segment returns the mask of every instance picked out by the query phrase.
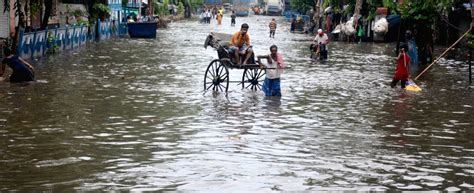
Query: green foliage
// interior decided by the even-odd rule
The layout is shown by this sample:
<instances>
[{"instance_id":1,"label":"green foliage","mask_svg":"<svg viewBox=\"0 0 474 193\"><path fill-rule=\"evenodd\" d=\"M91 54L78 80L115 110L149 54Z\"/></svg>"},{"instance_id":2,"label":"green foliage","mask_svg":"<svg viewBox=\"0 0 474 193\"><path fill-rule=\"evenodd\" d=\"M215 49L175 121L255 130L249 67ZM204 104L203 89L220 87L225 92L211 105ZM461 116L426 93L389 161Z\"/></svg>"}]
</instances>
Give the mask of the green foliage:
<instances>
[{"instance_id":1,"label":"green foliage","mask_svg":"<svg viewBox=\"0 0 474 193\"><path fill-rule=\"evenodd\" d=\"M469 40L464 44L471 49L474 49L474 35L469 33L467 36L467 37Z\"/></svg>"},{"instance_id":2,"label":"green foliage","mask_svg":"<svg viewBox=\"0 0 474 193\"><path fill-rule=\"evenodd\" d=\"M98 18L104 19L101 17L104 17L105 18L110 12L111 11L109 7L106 5L102 3L95 3L96 4L93 4L91 12L90 10L91 17L92 15L92 20L96 20Z\"/></svg>"},{"instance_id":3,"label":"green foliage","mask_svg":"<svg viewBox=\"0 0 474 193\"><path fill-rule=\"evenodd\" d=\"M41 3L38 1L34 1L30 2L30 13L33 17L37 17L36 16L40 11L42 8Z\"/></svg>"},{"instance_id":4,"label":"green foliage","mask_svg":"<svg viewBox=\"0 0 474 193\"><path fill-rule=\"evenodd\" d=\"M79 10L75 10L73 13L73 14L76 18L79 17L84 16L84 15L83 11L78 9Z\"/></svg>"},{"instance_id":5,"label":"green foliage","mask_svg":"<svg viewBox=\"0 0 474 193\"><path fill-rule=\"evenodd\" d=\"M80 25L79 26L83 25L87 27L91 26L91 23L90 22L86 20L78 19L76 25Z\"/></svg>"},{"instance_id":6,"label":"green foliage","mask_svg":"<svg viewBox=\"0 0 474 193\"><path fill-rule=\"evenodd\" d=\"M376 9L379 7L384 7L388 8L391 13L396 13L397 11L397 4L392 1L394 0L366 0L366 2L368 6L368 20L373 20L375 17L376 13Z\"/></svg>"},{"instance_id":7,"label":"green foliage","mask_svg":"<svg viewBox=\"0 0 474 193\"><path fill-rule=\"evenodd\" d=\"M384 8L385 7L393 13L394 13L394 10L395 12L397 7L396 4L392 1L394 0L382 0L382 4Z\"/></svg>"},{"instance_id":8,"label":"green foliage","mask_svg":"<svg viewBox=\"0 0 474 193\"><path fill-rule=\"evenodd\" d=\"M53 33L48 33L47 42L47 47L48 47L46 51L46 54L53 54L57 52L59 50L59 46L56 44L57 38L53 36Z\"/></svg>"},{"instance_id":9,"label":"green foliage","mask_svg":"<svg viewBox=\"0 0 474 193\"><path fill-rule=\"evenodd\" d=\"M418 0L405 0L401 6L399 6L399 10L402 18L406 18L413 19L419 21L423 21L431 23L435 23L434 22L439 13L441 13L444 11L451 11L452 2L449 0L426 0L422 1Z\"/></svg>"},{"instance_id":10,"label":"green foliage","mask_svg":"<svg viewBox=\"0 0 474 193\"><path fill-rule=\"evenodd\" d=\"M66 13L70 13L71 12L71 8L70 5L66 4Z\"/></svg>"},{"instance_id":11,"label":"green foliage","mask_svg":"<svg viewBox=\"0 0 474 193\"><path fill-rule=\"evenodd\" d=\"M343 12L344 15L351 14L349 13L354 13L355 8L355 4L349 4L349 5Z\"/></svg>"},{"instance_id":12,"label":"green foliage","mask_svg":"<svg viewBox=\"0 0 474 193\"><path fill-rule=\"evenodd\" d=\"M162 17L168 15L169 15L168 6L168 0L164 0L163 3L164 4L161 4L155 1L154 4L154 14L157 15L161 16Z\"/></svg>"},{"instance_id":13,"label":"green foliage","mask_svg":"<svg viewBox=\"0 0 474 193\"><path fill-rule=\"evenodd\" d=\"M93 5L93 9L98 13L101 14L105 14L110 13L111 10L110 9L107 5L100 3L96 3Z\"/></svg>"},{"instance_id":14,"label":"green foliage","mask_svg":"<svg viewBox=\"0 0 474 193\"><path fill-rule=\"evenodd\" d=\"M204 4L204 0L190 0L190 4L191 10L196 10L196 9ZM224 1L223 2L224 4Z\"/></svg>"},{"instance_id":15,"label":"green foliage","mask_svg":"<svg viewBox=\"0 0 474 193\"><path fill-rule=\"evenodd\" d=\"M314 1L310 0L291 0L290 5L291 3L291 9L297 11L301 13L304 13L314 7Z\"/></svg>"},{"instance_id":16,"label":"green foliage","mask_svg":"<svg viewBox=\"0 0 474 193\"><path fill-rule=\"evenodd\" d=\"M184 15L184 6L182 2L179 2L177 10L178 14L179 15Z\"/></svg>"},{"instance_id":17,"label":"green foliage","mask_svg":"<svg viewBox=\"0 0 474 193\"><path fill-rule=\"evenodd\" d=\"M327 0L325 2L324 0L321 6L324 11L328 6L329 8L331 1Z\"/></svg>"}]
</instances>

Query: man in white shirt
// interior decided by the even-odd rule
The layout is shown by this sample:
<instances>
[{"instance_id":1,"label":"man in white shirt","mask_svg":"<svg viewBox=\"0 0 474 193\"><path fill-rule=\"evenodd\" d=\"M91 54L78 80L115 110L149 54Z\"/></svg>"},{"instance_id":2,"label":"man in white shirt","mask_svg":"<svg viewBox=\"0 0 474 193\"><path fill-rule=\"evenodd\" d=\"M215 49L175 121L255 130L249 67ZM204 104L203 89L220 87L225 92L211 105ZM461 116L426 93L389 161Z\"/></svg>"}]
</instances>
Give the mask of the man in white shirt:
<instances>
[{"instance_id":1,"label":"man in white shirt","mask_svg":"<svg viewBox=\"0 0 474 193\"><path fill-rule=\"evenodd\" d=\"M314 39L314 41L316 45L314 48L316 55L320 54L319 55L320 60L327 59L327 50L326 46L329 42L328 36L321 30L323 29L318 29L318 33Z\"/></svg>"},{"instance_id":2,"label":"man in white shirt","mask_svg":"<svg viewBox=\"0 0 474 193\"><path fill-rule=\"evenodd\" d=\"M206 12L206 17L207 23L210 23L212 15L212 13L210 9L209 8Z\"/></svg>"},{"instance_id":3,"label":"man in white shirt","mask_svg":"<svg viewBox=\"0 0 474 193\"><path fill-rule=\"evenodd\" d=\"M263 90L266 96L280 96L281 98L280 80L280 76L283 68L284 68L283 56L279 53L278 52L278 48L275 44L270 47L271 54L267 55L263 55L257 56L258 62L260 64L261 68L266 67L266 77L262 86L262 90ZM264 60L261 59L266 59L266 61Z\"/></svg>"}]
</instances>

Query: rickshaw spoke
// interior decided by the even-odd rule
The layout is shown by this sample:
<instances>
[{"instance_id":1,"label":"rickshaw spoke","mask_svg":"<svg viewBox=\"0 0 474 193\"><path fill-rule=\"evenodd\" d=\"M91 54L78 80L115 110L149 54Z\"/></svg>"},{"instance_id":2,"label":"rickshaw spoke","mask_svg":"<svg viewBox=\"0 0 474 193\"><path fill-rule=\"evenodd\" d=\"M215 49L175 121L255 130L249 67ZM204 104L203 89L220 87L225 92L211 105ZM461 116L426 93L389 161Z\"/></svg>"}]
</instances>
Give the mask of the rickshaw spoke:
<instances>
[{"instance_id":1,"label":"rickshaw spoke","mask_svg":"<svg viewBox=\"0 0 474 193\"><path fill-rule=\"evenodd\" d=\"M222 74L222 73L224 69L224 67L222 67L219 72L218 75Z\"/></svg>"},{"instance_id":2,"label":"rickshaw spoke","mask_svg":"<svg viewBox=\"0 0 474 193\"><path fill-rule=\"evenodd\" d=\"M265 73L260 73L265 71L261 70L258 75L257 78L257 80L261 78L261 77L265 75Z\"/></svg>"},{"instance_id":3,"label":"rickshaw spoke","mask_svg":"<svg viewBox=\"0 0 474 193\"><path fill-rule=\"evenodd\" d=\"M208 90L209 90L211 86L212 88L213 84L212 84L210 85L205 89Z\"/></svg>"},{"instance_id":4,"label":"rickshaw spoke","mask_svg":"<svg viewBox=\"0 0 474 193\"><path fill-rule=\"evenodd\" d=\"M223 91L222 86L219 84L218 86L221 91L222 93Z\"/></svg>"},{"instance_id":5,"label":"rickshaw spoke","mask_svg":"<svg viewBox=\"0 0 474 193\"><path fill-rule=\"evenodd\" d=\"M247 76L250 74L247 73L246 72L246 77L248 82L251 82L249 81L253 79L252 78ZM251 76L252 75L250 75L250 76Z\"/></svg>"},{"instance_id":6,"label":"rickshaw spoke","mask_svg":"<svg viewBox=\"0 0 474 193\"><path fill-rule=\"evenodd\" d=\"M247 89L251 86L253 85L251 84L250 84L246 86L246 90Z\"/></svg>"},{"instance_id":7,"label":"rickshaw spoke","mask_svg":"<svg viewBox=\"0 0 474 193\"><path fill-rule=\"evenodd\" d=\"M216 66L215 71L215 76L219 76L219 73L218 75L219 67L221 66Z\"/></svg>"},{"instance_id":8,"label":"rickshaw spoke","mask_svg":"<svg viewBox=\"0 0 474 193\"><path fill-rule=\"evenodd\" d=\"M226 77L220 77L221 80L226 80L228 77L228 75L224 76Z\"/></svg>"},{"instance_id":9,"label":"rickshaw spoke","mask_svg":"<svg viewBox=\"0 0 474 193\"><path fill-rule=\"evenodd\" d=\"M215 77L214 72L215 68L214 65L215 64L211 65L211 69L209 71L213 77L214 75Z\"/></svg>"},{"instance_id":10,"label":"rickshaw spoke","mask_svg":"<svg viewBox=\"0 0 474 193\"><path fill-rule=\"evenodd\" d=\"M213 70L214 68L213 64L212 67L212 71L210 68L209 73L212 77L215 77L215 75L213 71L215 70Z\"/></svg>"}]
</instances>

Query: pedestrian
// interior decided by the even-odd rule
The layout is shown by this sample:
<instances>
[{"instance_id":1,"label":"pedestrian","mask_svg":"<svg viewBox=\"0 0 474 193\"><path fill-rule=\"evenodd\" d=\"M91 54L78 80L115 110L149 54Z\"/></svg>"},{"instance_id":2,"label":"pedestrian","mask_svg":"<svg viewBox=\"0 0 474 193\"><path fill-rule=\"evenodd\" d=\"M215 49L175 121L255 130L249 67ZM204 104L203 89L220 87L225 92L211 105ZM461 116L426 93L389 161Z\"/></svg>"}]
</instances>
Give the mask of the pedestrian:
<instances>
[{"instance_id":1,"label":"pedestrian","mask_svg":"<svg viewBox=\"0 0 474 193\"><path fill-rule=\"evenodd\" d=\"M283 56L279 53L278 52L278 48L275 44L270 47L270 52L272 52L268 55L263 55L257 56L258 62L259 63L261 68L266 67L266 75L262 88L266 96L281 96L280 82L280 78L282 70L283 70L284 66ZM262 62L261 58L265 59L267 60Z\"/></svg>"},{"instance_id":2,"label":"pedestrian","mask_svg":"<svg viewBox=\"0 0 474 193\"><path fill-rule=\"evenodd\" d=\"M3 50L4 58L1 63L0 68L0 78L1 76L2 78L5 73L5 66L8 65L13 71L11 75L10 76L10 82L16 82L33 81L35 80L34 71L34 70L33 66L18 56L14 55L11 49L9 48L4 48Z\"/></svg>"},{"instance_id":3,"label":"pedestrian","mask_svg":"<svg viewBox=\"0 0 474 193\"><path fill-rule=\"evenodd\" d=\"M229 53L230 55L234 55L237 63L239 65L243 64L247 64L247 62L253 54L253 51L250 44L250 37L248 33L249 25L245 23L241 25L241 27L240 31L234 33L229 44ZM243 62L241 64L240 55L244 56L245 58Z\"/></svg>"},{"instance_id":4,"label":"pedestrian","mask_svg":"<svg viewBox=\"0 0 474 193\"><path fill-rule=\"evenodd\" d=\"M405 88L410 77L409 73L410 57L406 52L407 49L408 51L408 47L405 43L401 43L400 45L400 49L399 54L397 58L397 64L395 72L395 74L391 83L391 87L394 88L399 81L401 81L401 88Z\"/></svg>"},{"instance_id":5,"label":"pedestrian","mask_svg":"<svg viewBox=\"0 0 474 193\"><path fill-rule=\"evenodd\" d=\"M417 51L418 51L417 47L416 42L412 33L410 30L407 30L405 34L406 39L406 43L408 47L408 48L407 52L410 57L410 64L415 65L415 66L418 65L418 55Z\"/></svg>"},{"instance_id":6,"label":"pedestrian","mask_svg":"<svg viewBox=\"0 0 474 193\"><path fill-rule=\"evenodd\" d=\"M274 39L275 33L277 26L275 19L276 18L273 18L269 25L270 33L270 37L273 37Z\"/></svg>"},{"instance_id":7,"label":"pedestrian","mask_svg":"<svg viewBox=\"0 0 474 193\"><path fill-rule=\"evenodd\" d=\"M218 13L216 18L217 20L218 25L221 25L223 15L220 13Z\"/></svg>"},{"instance_id":8,"label":"pedestrian","mask_svg":"<svg viewBox=\"0 0 474 193\"><path fill-rule=\"evenodd\" d=\"M322 31L322 29L318 29L318 33L314 39L315 46L314 44L313 49L317 56L318 54L320 60L326 59L328 58L327 53L327 45L329 42L329 40L327 34Z\"/></svg>"},{"instance_id":9,"label":"pedestrian","mask_svg":"<svg viewBox=\"0 0 474 193\"><path fill-rule=\"evenodd\" d=\"M208 9L206 13L206 20L209 25L211 20L212 14L212 13L210 9Z\"/></svg>"},{"instance_id":10,"label":"pedestrian","mask_svg":"<svg viewBox=\"0 0 474 193\"><path fill-rule=\"evenodd\" d=\"M362 25L359 24L358 26L357 35L358 43L361 43L363 38L365 35L365 33L363 29Z\"/></svg>"},{"instance_id":11,"label":"pedestrian","mask_svg":"<svg viewBox=\"0 0 474 193\"><path fill-rule=\"evenodd\" d=\"M198 22L203 23L207 23L206 16L206 14L204 10L202 10L200 16L200 21Z\"/></svg>"},{"instance_id":12,"label":"pedestrian","mask_svg":"<svg viewBox=\"0 0 474 193\"><path fill-rule=\"evenodd\" d=\"M296 22L296 18L293 14L291 21L290 30L290 32L294 32L295 30Z\"/></svg>"},{"instance_id":13,"label":"pedestrian","mask_svg":"<svg viewBox=\"0 0 474 193\"><path fill-rule=\"evenodd\" d=\"M236 14L234 10L233 9L231 16L231 26L235 26L236 23L236 19L235 21L236 17Z\"/></svg>"}]
</instances>

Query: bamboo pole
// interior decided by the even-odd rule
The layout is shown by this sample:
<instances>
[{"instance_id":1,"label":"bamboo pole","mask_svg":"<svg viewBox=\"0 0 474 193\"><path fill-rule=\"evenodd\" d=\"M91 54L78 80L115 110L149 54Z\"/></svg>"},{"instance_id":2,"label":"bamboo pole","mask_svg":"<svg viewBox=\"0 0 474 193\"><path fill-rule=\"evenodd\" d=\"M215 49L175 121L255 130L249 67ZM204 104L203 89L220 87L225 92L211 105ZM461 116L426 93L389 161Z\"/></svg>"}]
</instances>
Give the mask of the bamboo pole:
<instances>
[{"instance_id":1,"label":"bamboo pole","mask_svg":"<svg viewBox=\"0 0 474 193\"><path fill-rule=\"evenodd\" d=\"M449 51L458 43L468 34L470 33L471 29L470 29L465 33L453 44L448 48L435 60L427 67L417 76L415 77L415 81L416 80L422 75L433 65L439 60Z\"/></svg>"}]
</instances>

